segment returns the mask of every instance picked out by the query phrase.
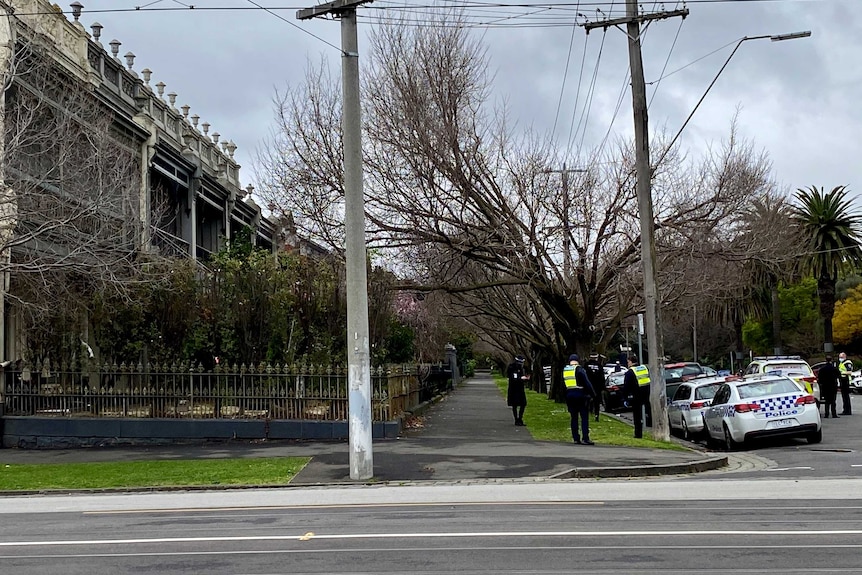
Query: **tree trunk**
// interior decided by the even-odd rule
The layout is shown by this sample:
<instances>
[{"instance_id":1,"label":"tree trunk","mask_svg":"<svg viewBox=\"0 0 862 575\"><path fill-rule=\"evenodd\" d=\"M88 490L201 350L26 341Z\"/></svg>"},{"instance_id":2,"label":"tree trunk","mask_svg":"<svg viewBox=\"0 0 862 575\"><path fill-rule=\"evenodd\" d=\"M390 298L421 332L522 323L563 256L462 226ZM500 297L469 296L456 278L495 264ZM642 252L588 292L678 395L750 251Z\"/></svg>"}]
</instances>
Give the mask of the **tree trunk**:
<instances>
[{"instance_id":1,"label":"tree trunk","mask_svg":"<svg viewBox=\"0 0 862 575\"><path fill-rule=\"evenodd\" d=\"M823 321L824 333L824 351L833 351L832 328L832 319L834 314L835 302L835 289L836 279L826 276L820 276L817 287L818 291L820 315Z\"/></svg>"},{"instance_id":2,"label":"tree trunk","mask_svg":"<svg viewBox=\"0 0 862 575\"><path fill-rule=\"evenodd\" d=\"M783 355L783 349L781 331L782 322L781 321L781 314L778 289L777 283L773 283L771 287L772 324L774 355Z\"/></svg>"}]
</instances>

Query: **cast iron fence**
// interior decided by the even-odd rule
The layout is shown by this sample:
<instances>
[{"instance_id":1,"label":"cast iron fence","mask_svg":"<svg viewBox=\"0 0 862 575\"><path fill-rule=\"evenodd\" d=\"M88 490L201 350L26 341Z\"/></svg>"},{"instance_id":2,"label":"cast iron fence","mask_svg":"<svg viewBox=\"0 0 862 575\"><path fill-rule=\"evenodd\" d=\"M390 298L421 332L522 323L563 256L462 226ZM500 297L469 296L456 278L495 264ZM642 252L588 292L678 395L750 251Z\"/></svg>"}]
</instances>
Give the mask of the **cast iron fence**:
<instances>
[{"instance_id":1,"label":"cast iron fence","mask_svg":"<svg viewBox=\"0 0 862 575\"><path fill-rule=\"evenodd\" d=\"M165 365L85 365L77 370L61 365L55 368L46 362L31 367L6 368L3 379L5 415L106 418L292 419L336 421L348 419L347 372L343 367L300 364L245 366L217 366L211 371L204 371L202 367L181 363ZM428 399L447 382L438 375L442 371L434 365L383 365L371 370L372 414L373 421L388 421Z\"/></svg>"}]
</instances>

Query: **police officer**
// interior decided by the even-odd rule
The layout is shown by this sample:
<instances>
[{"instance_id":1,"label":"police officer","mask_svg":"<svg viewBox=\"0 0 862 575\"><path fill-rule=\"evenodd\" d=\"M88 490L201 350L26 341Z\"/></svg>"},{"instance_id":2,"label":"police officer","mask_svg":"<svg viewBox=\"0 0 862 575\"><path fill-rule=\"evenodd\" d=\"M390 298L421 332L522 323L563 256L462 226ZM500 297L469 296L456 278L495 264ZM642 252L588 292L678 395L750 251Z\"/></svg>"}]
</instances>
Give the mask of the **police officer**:
<instances>
[{"instance_id":1,"label":"police officer","mask_svg":"<svg viewBox=\"0 0 862 575\"><path fill-rule=\"evenodd\" d=\"M569 364L563 367L563 379L566 389L566 403L571 419L570 427L574 444L594 445L589 436L589 401L595 394L586 371L579 363L579 357L576 353L569 356Z\"/></svg>"},{"instance_id":2,"label":"police officer","mask_svg":"<svg viewBox=\"0 0 862 575\"><path fill-rule=\"evenodd\" d=\"M851 415L850 382L851 373L853 370L853 365L844 352L839 353L839 362L838 367L840 376L839 380L842 399L842 415Z\"/></svg>"},{"instance_id":3,"label":"police officer","mask_svg":"<svg viewBox=\"0 0 862 575\"><path fill-rule=\"evenodd\" d=\"M649 403L650 380L648 369L645 365L637 365L637 358L633 355L629 355L627 358L628 369L624 376L623 387L623 391L627 398L628 403L632 406L633 410L634 428L634 438L643 438L644 409Z\"/></svg>"},{"instance_id":4,"label":"police officer","mask_svg":"<svg viewBox=\"0 0 862 575\"><path fill-rule=\"evenodd\" d=\"M836 396L840 374L833 361L832 355L827 355L825 364L818 370L817 377L824 405L824 418L828 418L831 412L833 419L838 417L836 406Z\"/></svg>"},{"instance_id":5,"label":"police officer","mask_svg":"<svg viewBox=\"0 0 862 575\"><path fill-rule=\"evenodd\" d=\"M601 363L599 354L594 352L589 357L584 366L586 370L595 394L592 404L595 421L599 421L600 406L604 401L604 394L606 386L605 376L603 367Z\"/></svg>"},{"instance_id":6,"label":"police officer","mask_svg":"<svg viewBox=\"0 0 862 575\"><path fill-rule=\"evenodd\" d=\"M511 407L516 426L525 426L523 419L524 412L527 402L525 390L525 380L530 379L524 370L525 357L521 355L517 355L507 369L508 382L507 397L507 404Z\"/></svg>"}]
</instances>

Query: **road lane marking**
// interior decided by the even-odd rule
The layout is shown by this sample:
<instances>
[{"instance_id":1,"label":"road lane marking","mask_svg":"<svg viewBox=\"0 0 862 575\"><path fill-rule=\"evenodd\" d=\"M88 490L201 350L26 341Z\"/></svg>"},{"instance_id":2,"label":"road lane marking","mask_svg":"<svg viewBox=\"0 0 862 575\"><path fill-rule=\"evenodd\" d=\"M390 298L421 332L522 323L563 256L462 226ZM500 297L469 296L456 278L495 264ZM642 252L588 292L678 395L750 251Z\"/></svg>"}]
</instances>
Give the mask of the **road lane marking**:
<instances>
[{"instance_id":1,"label":"road lane marking","mask_svg":"<svg viewBox=\"0 0 862 575\"><path fill-rule=\"evenodd\" d=\"M15 541L0 542L0 547L35 547L113 545L136 545L182 543L212 543L262 541L354 540L373 539L445 539L472 538L481 539L507 537L633 537L678 536L791 536L797 535L806 536L862 535L862 529L839 529L835 530L693 530L653 531L557 531L535 532L448 532L416 533L318 534L309 532L302 535L219 536L207 537L146 538L97 540Z\"/></svg>"},{"instance_id":2,"label":"road lane marking","mask_svg":"<svg viewBox=\"0 0 862 575\"><path fill-rule=\"evenodd\" d=\"M798 467L793 467L773 468L769 468L764 471L768 472L784 471L795 470L813 470L813 467L807 466L800 466Z\"/></svg>"}]
</instances>

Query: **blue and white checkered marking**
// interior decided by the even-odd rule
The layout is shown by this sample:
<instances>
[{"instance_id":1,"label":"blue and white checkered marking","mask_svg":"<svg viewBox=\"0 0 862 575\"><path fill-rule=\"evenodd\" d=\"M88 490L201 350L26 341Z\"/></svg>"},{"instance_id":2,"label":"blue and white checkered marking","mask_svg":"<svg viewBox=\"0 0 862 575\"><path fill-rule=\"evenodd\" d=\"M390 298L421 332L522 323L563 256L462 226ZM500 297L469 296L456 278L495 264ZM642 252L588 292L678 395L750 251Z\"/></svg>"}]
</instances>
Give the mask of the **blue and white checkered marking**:
<instances>
[{"instance_id":1,"label":"blue and white checkered marking","mask_svg":"<svg viewBox=\"0 0 862 575\"><path fill-rule=\"evenodd\" d=\"M760 406L760 410L767 418L778 417L784 417L790 415L794 415L800 412L799 407L795 402L803 394L790 394L792 395L780 396L755 400L751 402Z\"/></svg>"}]
</instances>

